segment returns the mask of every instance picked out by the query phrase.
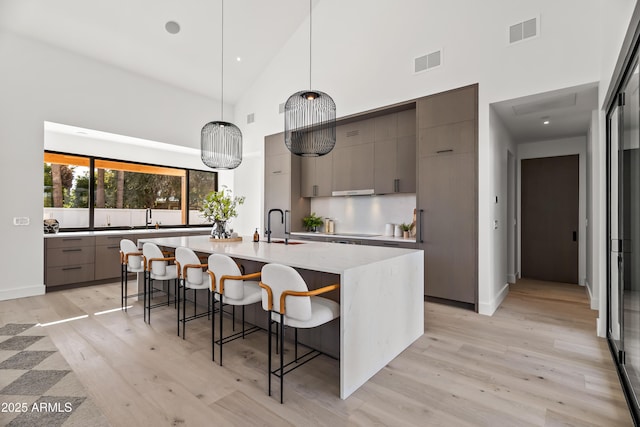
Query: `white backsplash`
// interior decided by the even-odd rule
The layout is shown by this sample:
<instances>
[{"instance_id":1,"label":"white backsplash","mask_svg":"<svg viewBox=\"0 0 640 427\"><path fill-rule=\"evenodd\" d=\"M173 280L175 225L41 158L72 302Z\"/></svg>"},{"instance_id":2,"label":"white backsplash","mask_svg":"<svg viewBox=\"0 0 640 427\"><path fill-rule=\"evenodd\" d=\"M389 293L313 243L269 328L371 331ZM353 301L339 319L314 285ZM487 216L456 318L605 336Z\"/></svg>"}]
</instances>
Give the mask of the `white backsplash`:
<instances>
[{"instance_id":1,"label":"white backsplash","mask_svg":"<svg viewBox=\"0 0 640 427\"><path fill-rule=\"evenodd\" d=\"M311 199L311 211L324 218L328 217L335 221L335 233L352 233L385 234L385 223L411 223L413 218L413 212L416 207L416 194L393 194L391 195L336 197L320 197ZM320 231L324 231L323 226Z\"/></svg>"}]
</instances>

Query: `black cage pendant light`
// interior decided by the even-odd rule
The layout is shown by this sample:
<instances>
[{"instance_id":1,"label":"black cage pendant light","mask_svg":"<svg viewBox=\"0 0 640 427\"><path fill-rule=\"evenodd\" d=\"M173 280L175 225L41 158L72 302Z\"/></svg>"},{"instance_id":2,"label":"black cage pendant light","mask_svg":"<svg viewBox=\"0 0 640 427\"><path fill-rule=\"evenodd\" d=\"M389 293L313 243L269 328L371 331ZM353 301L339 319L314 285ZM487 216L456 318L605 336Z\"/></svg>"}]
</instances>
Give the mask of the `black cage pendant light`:
<instances>
[{"instance_id":1,"label":"black cage pendant light","mask_svg":"<svg viewBox=\"0 0 640 427\"><path fill-rule=\"evenodd\" d=\"M223 121L224 99L224 0L222 0L221 23L222 42L221 79L221 120L207 123L201 130L201 158L204 164L215 169L233 169L239 166L242 161L242 134L239 128L232 123Z\"/></svg>"},{"instance_id":2,"label":"black cage pendant light","mask_svg":"<svg viewBox=\"0 0 640 427\"><path fill-rule=\"evenodd\" d=\"M290 96L284 106L285 124L285 143L287 147L293 154L306 157L315 157L327 154L334 148L336 141L336 105L332 98L326 93L311 89L311 62L312 55L311 51L312 29L312 5L310 0L309 51L309 85L310 89L297 92Z\"/></svg>"}]
</instances>

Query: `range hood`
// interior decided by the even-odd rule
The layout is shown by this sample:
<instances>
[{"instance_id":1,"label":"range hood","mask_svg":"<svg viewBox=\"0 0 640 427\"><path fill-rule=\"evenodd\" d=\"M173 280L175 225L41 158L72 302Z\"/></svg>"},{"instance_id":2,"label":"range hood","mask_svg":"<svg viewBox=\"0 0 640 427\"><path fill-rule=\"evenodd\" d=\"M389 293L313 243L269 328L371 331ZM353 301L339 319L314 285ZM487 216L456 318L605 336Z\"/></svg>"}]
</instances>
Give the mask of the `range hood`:
<instances>
[{"instance_id":1,"label":"range hood","mask_svg":"<svg viewBox=\"0 0 640 427\"><path fill-rule=\"evenodd\" d=\"M348 190L332 191L332 196L352 196L369 195L373 195L374 193L374 189L363 189L361 190Z\"/></svg>"}]
</instances>

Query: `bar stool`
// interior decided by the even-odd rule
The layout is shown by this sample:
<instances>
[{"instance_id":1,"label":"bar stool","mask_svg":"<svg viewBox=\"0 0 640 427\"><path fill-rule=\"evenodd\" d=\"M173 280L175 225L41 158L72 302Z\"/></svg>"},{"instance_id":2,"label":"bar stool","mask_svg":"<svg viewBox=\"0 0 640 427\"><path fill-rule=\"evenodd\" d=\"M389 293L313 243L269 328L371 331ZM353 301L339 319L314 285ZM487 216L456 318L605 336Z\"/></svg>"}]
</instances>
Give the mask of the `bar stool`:
<instances>
[{"instance_id":1,"label":"bar stool","mask_svg":"<svg viewBox=\"0 0 640 427\"><path fill-rule=\"evenodd\" d=\"M261 273L242 274L241 269L231 257L220 254L211 254L208 260L208 271L212 287L214 312L216 303L220 301L219 316L219 339L215 340L215 315L212 316L212 360L215 361L215 344L219 345L220 351L220 365L222 365L222 352L223 344L245 336L260 329L257 325L246 330L245 325L245 306L261 302L261 290L258 283L249 279L260 279ZM223 334L223 305L232 305L234 310L233 322L235 323L235 306L242 306L242 331L225 336Z\"/></svg>"},{"instance_id":2,"label":"bar stool","mask_svg":"<svg viewBox=\"0 0 640 427\"><path fill-rule=\"evenodd\" d=\"M169 281L174 280L174 293L177 293L178 270L176 264L169 264L170 261L174 261L175 257L166 257L156 244L146 242L143 246L143 258L145 271L144 292L145 321L150 324L150 317L151 309L165 305L164 303L160 303L151 305L151 293L153 289L153 280ZM171 304L169 290L167 287L167 306Z\"/></svg>"},{"instance_id":3,"label":"bar stool","mask_svg":"<svg viewBox=\"0 0 640 427\"><path fill-rule=\"evenodd\" d=\"M310 291L305 281L296 270L288 266L273 263L265 265L262 269L262 281L258 284L262 289L262 308L269 312L268 333L269 337L268 346L268 380L269 396L271 396L271 376L274 375L280 379L280 402L283 403L283 383L284 375L322 354L320 351L312 349L298 358L297 345L298 347L297 328L313 328L327 323L339 317L341 308L337 302L317 295L338 289L340 284L334 284ZM295 328L295 359L284 365L284 326ZM279 323L279 351L280 361L279 368L271 370L272 338L272 323Z\"/></svg>"},{"instance_id":4,"label":"bar stool","mask_svg":"<svg viewBox=\"0 0 640 427\"><path fill-rule=\"evenodd\" d=\"M128 275L131 273L143 273L145 272L142 253L133 241L128 239L122 239L120 242L120 253L121 275L121 309L127 312L128 287ZM139 292L135 295L130 295L138 297L145 294Z\"/></svg>"},{"instance_id":5,"label":"bar stool","mask_svg":"<svg viewBox=\"0 0 640 427\"><path fill-rule=\"evenodd\" d=\"M211 301L209 293L207 296L207 312L201 313L197 313L197 290L204 289L211 290L210 276L202 270L209 265L205 263L203 264L193 250L185 247L178 247L175 252L176 263L178 267L179 280L177 296L178 306L178 336L180 336L180 322L182 322L182 336L185 340L186 332L186 322L211 314ZM194 291L194 315L187 317L186 312L186 292L189 289ZM180 289L182 289L182 320L180 316Z\"/></svg>"}]
</instances>

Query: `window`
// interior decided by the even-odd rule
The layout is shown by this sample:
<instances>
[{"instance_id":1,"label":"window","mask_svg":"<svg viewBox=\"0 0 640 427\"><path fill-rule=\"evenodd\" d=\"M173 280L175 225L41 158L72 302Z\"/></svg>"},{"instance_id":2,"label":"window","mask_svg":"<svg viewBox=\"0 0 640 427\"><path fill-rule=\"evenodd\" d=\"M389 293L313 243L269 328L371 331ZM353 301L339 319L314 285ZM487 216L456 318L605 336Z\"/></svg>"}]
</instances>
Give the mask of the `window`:
<instances>
[{"instance_id":1,"label":"window","mask_svg":"<svg viewBox=\"0 0 640 427\"><path fill-rule=\"evenodd\" d=\"M44 218L54 218L58 220L61 228L70 229L126 228L139 227L196 225L205 223L199 212L202 199L217 188L217 173L139 164L120 161L53 153L44 153Z\"/></svg>"}]
</instances>

